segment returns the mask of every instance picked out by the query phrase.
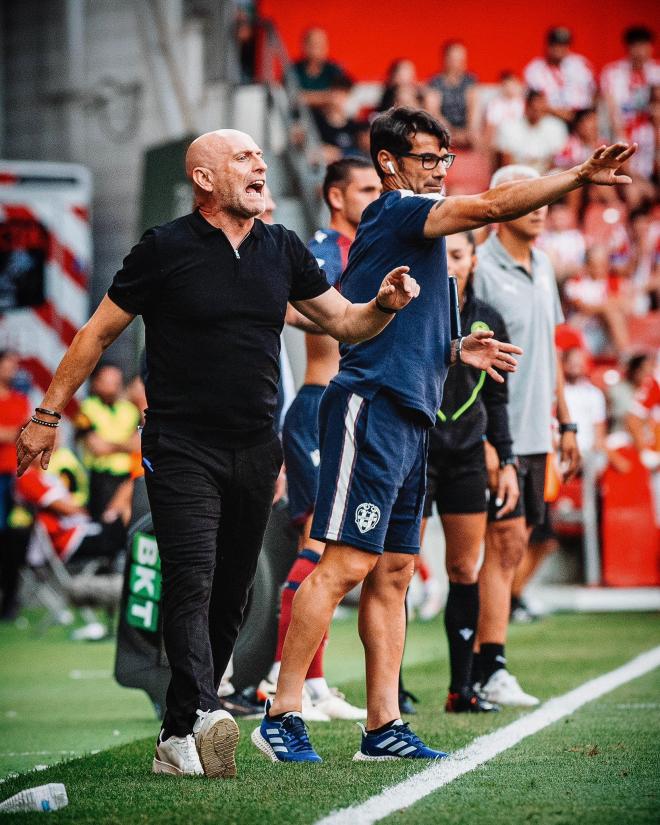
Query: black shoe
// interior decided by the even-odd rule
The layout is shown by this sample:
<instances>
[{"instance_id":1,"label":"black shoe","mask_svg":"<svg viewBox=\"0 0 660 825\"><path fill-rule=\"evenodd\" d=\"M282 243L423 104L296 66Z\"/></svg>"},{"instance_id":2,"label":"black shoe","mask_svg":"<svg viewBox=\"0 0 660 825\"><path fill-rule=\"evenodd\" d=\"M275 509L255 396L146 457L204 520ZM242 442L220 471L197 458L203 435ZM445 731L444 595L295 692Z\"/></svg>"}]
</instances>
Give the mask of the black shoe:
<instances>
[{"instance_id":1,"label":"black shoe","mask_svg":"<svg viewBox=\"0 0 660 825\"><path fill-rule=\"evenodd\" d=\"M499 706L484 699L477 693L469 689L461 692L449 693L445 705L445 711L448 713L472 713L495 712L500 710Z\"/></svg>"},{"instance_id":2,"label":"black shoe","mask_svg":"<svg viewBox=\"0 0 660 825\"><path fill-rule=\"evenodd\" d=\"M539 621L541 617L532 611L523 599L512 596L511 600L510 617L510 623L527 624Z\"/></svg>"},{"instance_id":3,"label":"black shoe","mask_svg":"<svg viewBox=\"0 0 660 825\"><path fill-rule=\"evenodd\" d=\"M399 707L401 714L414 715L416 714L416 710L413 705L419 703L418 698L410 692L404 689L399 691Z\"/></svg>"},{"instance_id":4,"label":"black shoe","mask_svg":"<svg viewBox=\"0 0 660 825\"><path fill-rule=\"evenodd\" d=\"M234 693L224 697L219 697L220 708L228 712L235 718L252 719L263 717L263 709L262 705L254 703L246 692Z\"/></svg>"}]
</instances>

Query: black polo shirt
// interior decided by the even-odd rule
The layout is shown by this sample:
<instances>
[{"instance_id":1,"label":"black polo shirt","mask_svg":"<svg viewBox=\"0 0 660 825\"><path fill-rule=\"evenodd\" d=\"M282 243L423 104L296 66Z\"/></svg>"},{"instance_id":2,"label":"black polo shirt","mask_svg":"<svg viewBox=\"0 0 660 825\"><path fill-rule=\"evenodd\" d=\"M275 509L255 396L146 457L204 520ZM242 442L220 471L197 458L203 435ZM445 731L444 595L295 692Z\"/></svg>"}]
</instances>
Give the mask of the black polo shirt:
<instances>
[{"instance_id":1,"label":"black polo shirt","mask_svg":"<svg viewBox=\"0 0 660 825\"><path fill-rule=\"evenodd\" d=\"M279 372L280 337L288 301L316 298L330 288L314 257L295 233L279 225L265 225L258 218L236 252L226 236L196 212L147 231L123 262L108 291L109 299L129 313L143 315L146 333L148 422L171 432L208 439L219 446L235 448L264 443L272 436Z\"/></svg>"}]
</instances>

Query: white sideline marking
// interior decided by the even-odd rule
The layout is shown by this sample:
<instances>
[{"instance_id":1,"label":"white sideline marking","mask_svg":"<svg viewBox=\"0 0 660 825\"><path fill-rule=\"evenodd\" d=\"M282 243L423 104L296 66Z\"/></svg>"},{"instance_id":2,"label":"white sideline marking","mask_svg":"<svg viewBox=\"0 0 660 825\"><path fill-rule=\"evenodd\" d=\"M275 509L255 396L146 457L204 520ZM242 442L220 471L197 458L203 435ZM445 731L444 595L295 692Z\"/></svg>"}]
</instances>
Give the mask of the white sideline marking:
<instances>
[{"instance_id":1,"label":"white sideline marking","mask_svg":"<svg viewBox=\"0 0 660 825\"><path fill-rule=\"evenodd\" d=\"M426 769L370 798L366 802L339 810L317 821L314 825L370 825L397 811L407 808L433 792L474 769L558 720L575 712L578 708L647 673L660 666L660 646L640 655L621 667L594 679L563 695L549 700L539 708L505 727L477 739L465 748L455 753L449 758L432 764Z\"/></svg>"}]
</instances>

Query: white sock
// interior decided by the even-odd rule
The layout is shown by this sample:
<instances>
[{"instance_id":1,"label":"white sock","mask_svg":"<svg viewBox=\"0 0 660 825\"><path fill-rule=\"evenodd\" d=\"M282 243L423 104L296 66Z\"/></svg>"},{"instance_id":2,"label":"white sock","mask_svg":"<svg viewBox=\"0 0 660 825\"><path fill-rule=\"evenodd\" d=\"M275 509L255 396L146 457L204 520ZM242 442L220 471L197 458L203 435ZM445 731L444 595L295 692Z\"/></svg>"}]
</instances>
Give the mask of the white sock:
<instances>
[{"instance_id":1,"label":"white sock","mask_svg":"<svg viewBox=\"0 0 660 825\"><path fill-rule=\"evenodd\" d=\"M305 684L313 701L319 701L326 698L330 694L330 690L326 680L324 677L315 677L317 678L306 679Z\"/></svg>"},{"instance_id":2,"label":"white sock","mask_svg":"<svg viewBox=\"0 0 660 825\"><path fill-rule=\"evenodd\" d=\"M279 662L274 662L269 671L266 680L274 684L277 684L278 679L281 666L281 662L277 661Z\"/></svg>"}]
</instances>

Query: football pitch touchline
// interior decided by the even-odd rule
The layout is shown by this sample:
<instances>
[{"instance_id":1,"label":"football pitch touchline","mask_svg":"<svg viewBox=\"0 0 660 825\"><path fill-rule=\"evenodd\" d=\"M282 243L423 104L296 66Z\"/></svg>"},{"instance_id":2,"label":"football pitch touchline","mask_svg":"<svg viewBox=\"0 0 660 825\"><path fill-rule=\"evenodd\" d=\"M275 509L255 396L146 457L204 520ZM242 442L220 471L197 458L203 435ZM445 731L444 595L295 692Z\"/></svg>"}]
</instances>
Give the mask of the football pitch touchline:
<instances>
[{"instance_id":1,"label":"football pitch touchline","mask_svg":"<svg viewBox=\"0 0 660 825\"><path fill-rule=\"evenodd\" d=\"M560 719L571 714L584 705L641 676L660 666L660 646L638 656L626 664L590 681L563 695L549 700L539 708L514 722L492 733L476 739L467 747L456 752L447 759L432 763L428 768L401 782L389 787L362 803L336 811L317 821L314 825L371 825L393 813L406 808L461 776L471 771Z\"/></svg>"}]
</instances>

